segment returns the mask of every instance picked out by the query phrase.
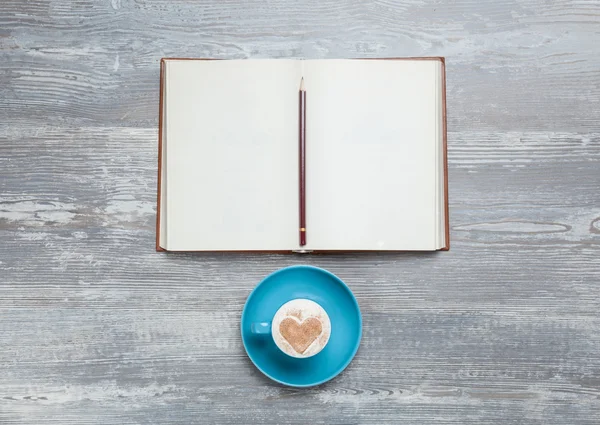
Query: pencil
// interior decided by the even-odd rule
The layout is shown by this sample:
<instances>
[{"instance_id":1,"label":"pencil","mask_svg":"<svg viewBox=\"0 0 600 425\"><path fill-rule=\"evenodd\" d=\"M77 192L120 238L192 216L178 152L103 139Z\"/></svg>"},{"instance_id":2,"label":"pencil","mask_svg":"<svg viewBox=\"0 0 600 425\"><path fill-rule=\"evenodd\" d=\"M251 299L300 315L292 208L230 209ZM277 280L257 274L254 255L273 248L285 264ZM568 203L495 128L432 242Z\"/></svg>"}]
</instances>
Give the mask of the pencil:
<instances>
[{"instance_id":1,"label":"pencil","mask_svg":"<svg viewBox=\"0 0 600 425\"><path fill-rule=\"evenodd\" d=\"M304 79L302 78L300 83L299 94L299 232L300 246L306 246L306 161L306 93L304 85Z\"/></svg>"}]
</instances>

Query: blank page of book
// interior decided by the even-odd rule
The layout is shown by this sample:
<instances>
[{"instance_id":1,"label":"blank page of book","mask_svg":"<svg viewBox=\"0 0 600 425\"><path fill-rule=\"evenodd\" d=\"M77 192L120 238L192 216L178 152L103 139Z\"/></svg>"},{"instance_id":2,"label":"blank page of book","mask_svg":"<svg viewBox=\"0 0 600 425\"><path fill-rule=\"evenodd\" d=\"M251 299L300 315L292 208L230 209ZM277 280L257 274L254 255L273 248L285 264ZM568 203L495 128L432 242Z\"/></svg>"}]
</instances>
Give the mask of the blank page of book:
<instances>
[{"instance_id":1,"label":"blank page of book","mask_svg":"<svg viewBox=\"0 0 600 425\"><path fill-rule=\"evenodd\" d=\"M161 192L165 197L166 237L161 236L161 246L168 250L289 250L298 245L298 141L297 137L298 85L301 77L298 61L276 60L236 61L166 60L164 156L166 165Z\"/></svg>"},{"instance_id":2,"label":"blank page of book","mask_svg":"<svg viewBox=\"0 0 600 425\"><path fill-rule=\"evenodd\" d=\"M318 60L305 62L304 75L307 93L307 211L308 249L321 250L434 250L440 248L436 230L439 222L436 209L439 186L436 182L440 171L438 158L442 144L437 127L441 120L439 104L441 97L438 92L441 66L439 60Z\"/></svg>"}]
</instances>

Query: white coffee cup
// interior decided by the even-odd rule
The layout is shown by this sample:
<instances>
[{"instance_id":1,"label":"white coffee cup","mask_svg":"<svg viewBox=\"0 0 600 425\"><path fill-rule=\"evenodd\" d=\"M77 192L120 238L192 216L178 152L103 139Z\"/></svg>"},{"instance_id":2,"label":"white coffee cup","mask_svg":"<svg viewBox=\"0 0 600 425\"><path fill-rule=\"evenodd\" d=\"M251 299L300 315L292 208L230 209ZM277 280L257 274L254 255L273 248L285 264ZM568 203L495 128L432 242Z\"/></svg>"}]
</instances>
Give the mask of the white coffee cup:
<instances>
[{"instance_id":1,"label":"white coffee cup","mask_svg":"<svg viewBox=\"0 0 600 425\"><path fill-rule=\"evenodd\" d=\"M271 335L276 345L283 353L296 358L308 358L317 354L324 349L329 340L331 332L331 323L328 315L321 305L311 300L300 298L286 302L278 309L270 322L252 323L251 330L253 334L262 335Z\"/></svg>"}]
</instances>

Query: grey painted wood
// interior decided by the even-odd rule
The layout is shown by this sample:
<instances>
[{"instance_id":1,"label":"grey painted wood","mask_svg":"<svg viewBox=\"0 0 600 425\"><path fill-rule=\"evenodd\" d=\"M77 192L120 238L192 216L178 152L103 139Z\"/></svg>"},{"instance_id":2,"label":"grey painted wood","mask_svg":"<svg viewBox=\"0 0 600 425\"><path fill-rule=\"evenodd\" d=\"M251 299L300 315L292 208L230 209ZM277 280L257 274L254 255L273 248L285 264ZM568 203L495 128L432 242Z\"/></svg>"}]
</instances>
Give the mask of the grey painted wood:
<instances>
[{"instance_id":1,"label":"grey painted wood","mask_svg":"<svg viewBox=\"0 0 600 425\"><path fill-rule=\"evenodd\" d=\"M0 424L294 423L361 424L598 424L600 420L600 85L600 4L596 1L321 1L94 1L4 0L0 5ZM166 255L154 252L157 116L159 58L166 56L238 58L257 57L370 57L444 54L447 58L452 249L449 253L304 256L209 254ZM244 299L261 278L278 267L303 263L325 267L346 280L357 295L366 322L363 343L353 364L336 380L311 390L288 389L266 380L246 359L237 330Z\"/></svg>"}]
</instances>

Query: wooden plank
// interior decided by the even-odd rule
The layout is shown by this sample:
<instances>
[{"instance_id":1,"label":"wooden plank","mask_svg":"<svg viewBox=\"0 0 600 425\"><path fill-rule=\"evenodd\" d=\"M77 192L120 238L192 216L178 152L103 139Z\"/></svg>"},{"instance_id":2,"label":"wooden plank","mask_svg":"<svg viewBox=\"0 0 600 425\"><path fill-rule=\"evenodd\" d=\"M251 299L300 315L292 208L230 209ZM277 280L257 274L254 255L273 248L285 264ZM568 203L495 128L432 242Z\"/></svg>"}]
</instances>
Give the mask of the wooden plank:
<instances>
[{"instance_id":1,"label":"wooden plank","mask_svg":"<svg viewBox=\"0 0 600 425\"><path fill-rule=\"evenodd\" d=\"M327 2L96 1L6 0L0 4L0 335L0 424L138 424L143 423L202 424L399 424L598 423L600 408L600 131L597 120L600 97L600 56L595 53L600 22L598 2L473 2L357 1ZM159 58L166 56L239 58L258 57L368 57L447 56L450 198L452 249L446 253L389 253L325 255L160 254L154 251ZM285 388L260 375L243 353L238 326L244 300L259 280L278 267L307 263L326 268L343 278L356 294L365 317L361 350L347 371L331 382L308 391Z\"/></svg>"},{"instance_id":2,"label":"wooden plank","mask_svg":"<svg viewBox=\"0 0 600 425\"><path fill-rule=\"evenodd\" d=\"M39 128L35 131L11 128L4 132L11 143L0 151L3 158L11 158L3 173L3 198L0 204L1 266L5 279L0 286L2 297L0 369L4 421L11 423L64 421L93 423L100 414L104 423L162 422L189 423L203 417L214 423L282 423L286 407L297 412L299 422L308 421L310 411L323 423L381 423L385 422L492 423L526 417L533 422L568 416L574 423L589 423L598 409L599 288L597 284L600 267L596 193L599 181L600 139L597 134L498 133L450 133L451 204L454 246L449 253L309 256L211 254L158 254L153 251L156 141L155 129L121 128ZM332 270L348 282L358 297L365 319L364 343L351 367L333 382L309 391L290 390L268 382L244 357L237 322L246 296L261 278L278 267L306 262Z\"/></svg>"},{"instance_id":3,"label":"wooden plank","mask_svg":"<svg viewBox=\"0 0 600 425\"><path fill-rule=\"evenodd\" d=\"M11 0L3 2L0 18L2 49L10 59L3 62L0 109L9 121L27 124L65 123L71 125L131 126L148 127L157 124L159 58L164 56L237 58L268 57L340 58L345 57L447 56L449 129L502 130L597 131L596 111L600 100L596 39L599 17L594 3L567 1L551 6L536 2L513 2L491 6L472 1L425 3L412 1L363 3L356 1L333 2L285 3L277 7L259 2L185 2L83 1L67 5L57 1L22 2Z\"/></svg>"}]
</instances>

